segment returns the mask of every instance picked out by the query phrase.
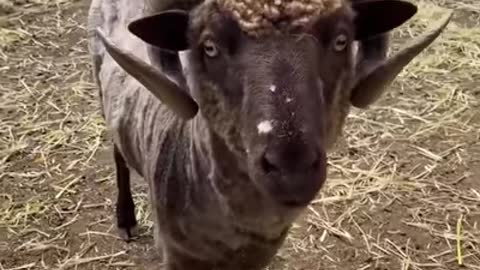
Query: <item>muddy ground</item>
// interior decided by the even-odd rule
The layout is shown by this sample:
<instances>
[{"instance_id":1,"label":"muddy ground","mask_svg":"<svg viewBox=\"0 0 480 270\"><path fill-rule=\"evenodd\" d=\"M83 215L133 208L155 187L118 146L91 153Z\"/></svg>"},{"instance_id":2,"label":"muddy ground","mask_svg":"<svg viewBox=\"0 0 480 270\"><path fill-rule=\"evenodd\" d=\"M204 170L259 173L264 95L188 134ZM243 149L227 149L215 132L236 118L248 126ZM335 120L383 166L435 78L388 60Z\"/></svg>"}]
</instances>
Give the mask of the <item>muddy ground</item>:
<instances>
[{"instance_id":1,"label":"muddy ground","mask_svg":"<svg viewBox=\"0 0 480 270\"><path fill-rule=\"evenodd\" d=\"M480 269L480 4L474 0L438 0L419 2L420 11L408 24L395 31L395 50L405 37L417 35L448 8L456 9L454 20L445 32L420 58L409 65L382 99L368 110L353 110L348 119L345 135L337 151L331 154L328 183L293 229L287 241L270 268L276 270L352 269L403 270ZM147 269L152 251L152 227L144 182L137 178L134 183L135 198L141 236L129 245L118 238L113 224L115 195L114 174L109 141L99 109L96 86L92 83L86 39L85 24L89 1L0 0L0 269Z\"/></svg>"}]
</instances>

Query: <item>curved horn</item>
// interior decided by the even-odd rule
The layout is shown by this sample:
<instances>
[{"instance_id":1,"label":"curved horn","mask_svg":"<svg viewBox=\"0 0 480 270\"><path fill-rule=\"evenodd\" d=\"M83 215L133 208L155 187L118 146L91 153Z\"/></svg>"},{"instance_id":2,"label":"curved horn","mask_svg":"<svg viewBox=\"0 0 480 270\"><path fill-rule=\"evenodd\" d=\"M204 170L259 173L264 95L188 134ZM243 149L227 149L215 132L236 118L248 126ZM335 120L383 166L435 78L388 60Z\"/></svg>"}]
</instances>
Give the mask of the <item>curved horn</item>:
<instances>
[{"instance_id":1,"label":"curved horn","mask_svg":"<svg viewBox=\"0 0 480 270\"><path fill-rule=\"evenodd\" d=\"M364 108L366 107L378 99L385 90L402 70L407 65L439 36L448 24L453 15L453 11L449 11L439 22L424 34L412 40L401 48L398 53L378 66L369 74L364 78L358 82L352 92L351 99L352 105L359 108Z\"/></svg>"},{"instance_id":2,"label":"curved horn","mask_svg":"<svg viewBox=\"0 0 480 270\"><path fill-rule=\"evenodd\" d=\"M157 69L135 56L119 48L110 40L106 37L102 30L97 28L96 32L110 55L127 73L139 81L150 92L164 103L179 116L187 120L192 118L198 113L198 105L187 93L166 77Z\"/></svg>"}]
</instances>

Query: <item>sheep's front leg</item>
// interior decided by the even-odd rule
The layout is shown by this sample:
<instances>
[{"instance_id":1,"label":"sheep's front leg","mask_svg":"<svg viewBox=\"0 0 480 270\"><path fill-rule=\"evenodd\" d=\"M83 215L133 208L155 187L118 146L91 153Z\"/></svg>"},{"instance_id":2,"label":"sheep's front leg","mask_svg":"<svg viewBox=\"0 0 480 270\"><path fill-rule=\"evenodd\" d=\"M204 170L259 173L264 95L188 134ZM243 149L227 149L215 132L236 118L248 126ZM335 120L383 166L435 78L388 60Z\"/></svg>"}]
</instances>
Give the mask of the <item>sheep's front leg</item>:
<instances>
[{"instance_id":1,"label":"sheep's front leg","mask_svg":"<svg viewBox=\"0 0 480 270\"><path fill-rule=\"evenodd\" d=\"M116 207L117 226L119 230L120 236L126 241L130 240L134 236L136 229L137 222L135 216L134 212L135 208L131 192L130 185L130 171L126 164L125 160L121 153L116 145L114 145L114 160L116 168L116 177L118 192Z\"/></svg>"}]
</instances>

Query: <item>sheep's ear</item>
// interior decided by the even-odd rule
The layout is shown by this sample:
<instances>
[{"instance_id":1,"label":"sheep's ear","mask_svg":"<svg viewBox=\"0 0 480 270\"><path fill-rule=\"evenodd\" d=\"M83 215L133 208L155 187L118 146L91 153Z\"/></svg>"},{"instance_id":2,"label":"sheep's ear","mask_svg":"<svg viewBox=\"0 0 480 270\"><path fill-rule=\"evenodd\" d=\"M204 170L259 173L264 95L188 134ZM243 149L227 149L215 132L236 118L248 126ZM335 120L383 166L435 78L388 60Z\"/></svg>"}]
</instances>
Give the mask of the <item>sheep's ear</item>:
<instances>
[{"instance_id":1,"label":"sheep's ear","mask_svg":"<svg viewBox=\"0 0 480 270\"><path fill-rule=\"evenodd\" d=\"M417 8L414 4L399 0L357 0L352 2L352 6L356 14L355 21L356 34L355 39L360 40L384 33L400 26L416 14Z\"/></svg>"},{"instance_id":2,"label":"sheep's ear","mask_svg":"<svg viewBox=\"0 0 480 270\"><path fill-rule=\"evenodd\" d=\"M376 101L381 96L385 90L404 68L406 66L417 56L429 46L443 31L450 21L453 15L453 11L449 11L433 26L421 35L408 41L396 54L388 59L375 61L369 72L359 79L353 89L350 99L352 105L359 108L364 108Z\"/></svg>"},{"instance_id":3,"label":"sheep's ear","mask_svg":"<svg viewBox=\"0 0 480 270\"><path fill-rule=\"evenodd\" d=\"M188 49L188 43L187 34L189 22L189 17L187 12L182 10L169 10L146 17L141 18L131 22L128 26L129 31L147 43L162 49L176 52L186 50Z\"/></svg>"},{"instance_id":4,"label":"sheep's ear","mask_svg":"<svg viewBox=\"0 0 480 270\"><path fill-rule=\"evenodd\" d=\"M141 59L129 53L115 45L112 40L106 37L102 30L96 28L96 33L108 53L115 61L119 65L130 75L143 85L147 90L160 100L169 108L179 116L186 120L193 118L197 113L199 108L197 104L186 92L171 81L159 70L145 62Z\"/></svg>"}]
</instances>

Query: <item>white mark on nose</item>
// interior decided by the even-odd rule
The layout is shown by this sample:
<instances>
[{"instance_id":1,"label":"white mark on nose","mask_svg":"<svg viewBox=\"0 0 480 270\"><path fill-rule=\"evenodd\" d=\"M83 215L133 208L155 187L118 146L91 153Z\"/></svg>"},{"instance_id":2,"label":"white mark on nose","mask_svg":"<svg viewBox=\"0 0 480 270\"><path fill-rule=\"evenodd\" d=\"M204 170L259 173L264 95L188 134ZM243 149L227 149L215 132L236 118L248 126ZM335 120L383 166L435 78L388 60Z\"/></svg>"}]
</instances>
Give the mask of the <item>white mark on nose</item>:
<instances>
[{"instance_id":1,"label":"white mark on nose","mask_svg":"<svg viewBox=\"0 0 480 270\"><path fill-rule=\"evenodd\" d=\"M293 99L289 97L287 97L285 101L287 102L285 103L289 103L293 101Z\"/></svg>"},{"instance_id":2,"label":"white mark on nose","mask_svg":"<svg viewBox=\"0 0 480 270\"><path fill-rule=\"evenodd\" d=\"M267 120L260 122L257 126L258 133L261 134L268 134L273 129L272 122L273 121Z\"/></svg>"},{"instance_id":3,"label":"white mark on nose","mask_svg":"<svg viewBox=\"0 0 480 270\"><path fill-rule=\"evenodd\" d=\"M275 85L271 85L269 89L270 89L271 92L275 92L276 90L276 86Z\"/></svg>"}]
</instances>

